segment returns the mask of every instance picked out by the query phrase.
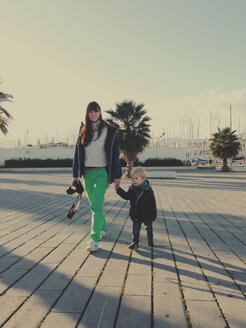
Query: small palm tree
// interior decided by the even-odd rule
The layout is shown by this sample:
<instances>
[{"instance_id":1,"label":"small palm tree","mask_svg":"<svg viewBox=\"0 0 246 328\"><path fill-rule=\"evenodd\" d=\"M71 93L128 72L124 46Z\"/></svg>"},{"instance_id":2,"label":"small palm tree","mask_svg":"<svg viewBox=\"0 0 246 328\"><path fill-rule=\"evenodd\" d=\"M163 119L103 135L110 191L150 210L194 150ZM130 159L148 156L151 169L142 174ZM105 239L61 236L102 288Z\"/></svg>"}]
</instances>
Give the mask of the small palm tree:
<instances>
[{"instance_id":1,"label":"small palm tree","mask_svg":"<svg viewBox=\"0 0 246 328\"><path fill-rule=\"evenodd\" d=\"M0 129L2 133L6 135L8 131L8 125L9 121L13 118L11 114L5 109L1 106L1 102L8 101L12 101L10 100L14 97L12 95L3 93L4 92L0 92Z\"/></svg>"},{"instance_id":2,"label":"small palm tree","mask_svg":"<svg viewBox=\"0 0 246 328\"><path fill-rule=\"evenodd\" d=\"M228 159L238 155L240 148L240 144L238 136L235 134L237 130L233 131L232 131L230 127L227 127L223 129L218 128L218 132L214 133L212 138L210 139L211 143L209 147L210 151L211 151L213 156L222 159L223 161L222 171L227 172L229 171L228 163Z\"/></svg>"},{"instance_id":3,"label":"small palm tree","mask_svg":"<svg viewBox=\"0 0 246 328\"><path fill-rule=\"evenodd\" d=\"M125 101L121 103L116 103L116 107L115 110L107 110L106 113L110 116L108 120L109 124L115 125L119 127L118 136L119 140L120 148L123 153L124 159L127 164L126 177L130 177L130 173L134 163L137 158L137 154L142 152L149 143L151 138L150 135L150 126L149 121L152 119L146 114L146 110L143 109L144 105L141 103L136 105L133 101Z\"/></svg>"}]
</instances>

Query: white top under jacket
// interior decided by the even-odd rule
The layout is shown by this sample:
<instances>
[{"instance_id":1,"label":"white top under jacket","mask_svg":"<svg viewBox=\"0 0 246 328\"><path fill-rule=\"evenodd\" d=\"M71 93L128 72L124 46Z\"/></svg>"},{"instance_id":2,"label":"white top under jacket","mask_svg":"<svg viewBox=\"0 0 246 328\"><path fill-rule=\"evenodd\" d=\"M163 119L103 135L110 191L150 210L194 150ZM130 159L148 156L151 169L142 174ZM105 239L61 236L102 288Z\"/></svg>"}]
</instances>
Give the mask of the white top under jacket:
<instances>
[{"instance_id":1,"label":"white top under jacket","mask_svg":"<svg viewBox=\"0 0 246 328\"><path fill-rule=\"evenodd\" d=\"M99 138L97 138L98 134L98 126L100 122L99 121L94 123L92 123L92 126L94 133L91 143L87 146L85 148L85 167L106 167L107 165L106 153L104 148L108 128L105 126L103 127L102 132Z\"/></svg>"}]
</instances>

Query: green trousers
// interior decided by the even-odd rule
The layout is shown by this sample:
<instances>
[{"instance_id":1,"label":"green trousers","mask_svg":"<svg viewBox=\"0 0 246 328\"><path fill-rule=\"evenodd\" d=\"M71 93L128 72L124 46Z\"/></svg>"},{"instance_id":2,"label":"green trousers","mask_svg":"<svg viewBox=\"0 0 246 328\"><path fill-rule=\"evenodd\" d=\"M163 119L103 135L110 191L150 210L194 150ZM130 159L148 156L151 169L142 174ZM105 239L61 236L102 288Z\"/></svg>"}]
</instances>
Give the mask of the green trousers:
<instances>
[{"instance_id":1,"label":"green trousers","mask_svg":"<svg viewBox=\"0 0 246 328\"><path fill-rule=\"evenodd\" d=\"M91 229L90 238L97 242L100 240L100 234L102 230L106 230L107 223L105 218L103 209L105 192L108 186L108 176L107 172L105 168L102 168L94 170L85 169L84 175L85 187L90 204L90 207L92 212L92 216Z\"/></svg>"}]
</instances>

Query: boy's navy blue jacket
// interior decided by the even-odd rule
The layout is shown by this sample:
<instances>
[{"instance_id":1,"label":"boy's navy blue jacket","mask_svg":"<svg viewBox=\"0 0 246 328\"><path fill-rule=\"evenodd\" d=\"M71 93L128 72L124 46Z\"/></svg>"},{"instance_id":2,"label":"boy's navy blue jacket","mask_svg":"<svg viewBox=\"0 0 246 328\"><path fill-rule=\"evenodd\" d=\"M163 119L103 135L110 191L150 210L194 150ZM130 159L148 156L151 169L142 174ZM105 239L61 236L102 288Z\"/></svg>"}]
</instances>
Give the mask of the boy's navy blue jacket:
<instances>
[{"instance_id":1,"label":"boy's navy blue jacket","mask_svg":"<svg viewBox=\"0 0 246 328\"><path fill-rule=\"evenodd\" d=\"M108 129L105 144L105 149L107 161L107 167L106 167L108 174L109 179L109 183L112 183L116 178L120 179L122 175L122 171L119 158L120 154L118 139L116 133L117 133L117 129L109 125L105 121L105 125L106 125ZM79 136L77 140L74 157L73 164L73 177L81 177L84 173L84 167L85 151L84 147L81 143L81 137ZM81 129L83 125L79 128Z\"/></svg>"},{"instance_id":2,"label":"boy's navy blue jacket","mask_svg":"<svg viewBox=\"0 0 246 328\"><path fill-rule=\"evenodd\" d=\"M117 190L117 194L121 197L126 200L130 200L131 207L129 213L132 220L141 220L145 225L147 222L155 220L157 215L156 204L154 193L148 181L149 180L145 180L143 184L138 188L131 186L127 192L123 190L120 186Z\"/></svg>"}]
</instances>

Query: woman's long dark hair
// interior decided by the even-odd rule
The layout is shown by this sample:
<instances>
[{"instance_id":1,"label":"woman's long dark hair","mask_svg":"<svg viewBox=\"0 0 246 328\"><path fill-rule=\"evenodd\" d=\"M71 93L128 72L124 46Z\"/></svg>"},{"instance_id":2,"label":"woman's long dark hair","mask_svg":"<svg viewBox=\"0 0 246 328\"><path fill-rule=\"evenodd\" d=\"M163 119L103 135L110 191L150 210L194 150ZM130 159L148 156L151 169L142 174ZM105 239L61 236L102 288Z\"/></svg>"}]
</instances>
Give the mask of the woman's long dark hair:
<instances>
[{"instance_id":1,"label":"woman's long dark hair","mask_svg":"<svg viewBox=\"0 0 246 328\"><path fill-rule=\"evenodd\" d=\"M85 117L85 123L81 129L79 134L81 137L81 142L84 147L87 146L91 143L93 136L92 122L91 121L89 118L89 112L93 111L97 112L102 110L101 109L98 103L94 101L88 104ZM100 122L98 128L98 134L97 139L101 136L102 130L105 124L104 120L102 119L102 115L100 114L99 120Z\"/></svg>"}]
</instances>

